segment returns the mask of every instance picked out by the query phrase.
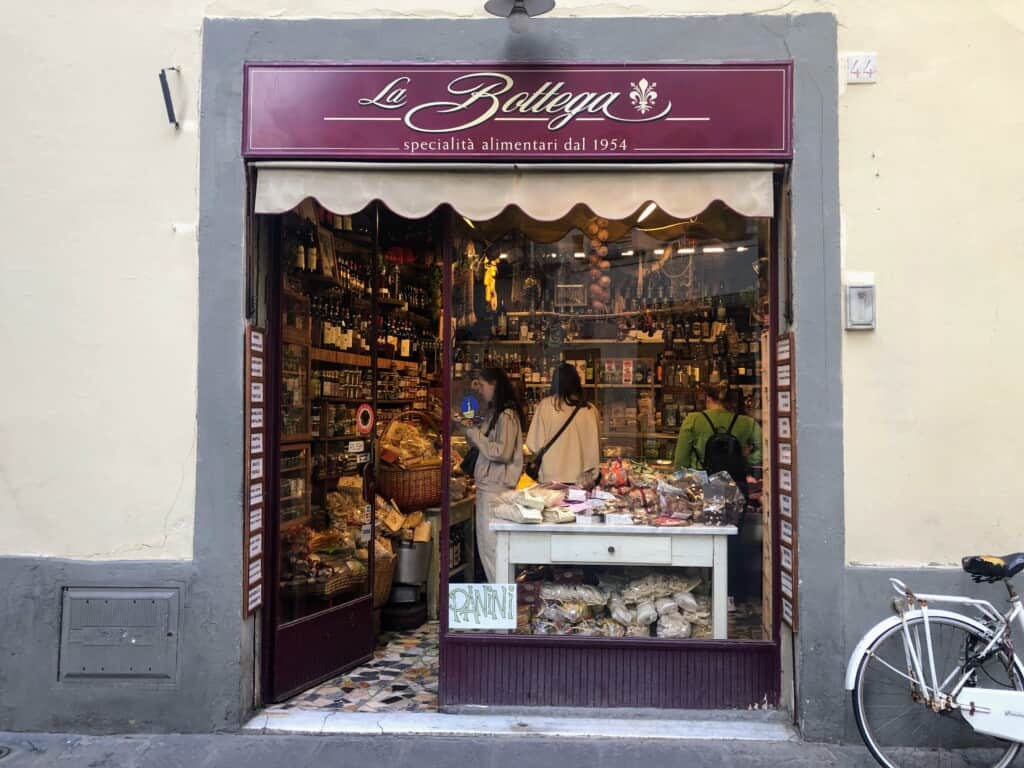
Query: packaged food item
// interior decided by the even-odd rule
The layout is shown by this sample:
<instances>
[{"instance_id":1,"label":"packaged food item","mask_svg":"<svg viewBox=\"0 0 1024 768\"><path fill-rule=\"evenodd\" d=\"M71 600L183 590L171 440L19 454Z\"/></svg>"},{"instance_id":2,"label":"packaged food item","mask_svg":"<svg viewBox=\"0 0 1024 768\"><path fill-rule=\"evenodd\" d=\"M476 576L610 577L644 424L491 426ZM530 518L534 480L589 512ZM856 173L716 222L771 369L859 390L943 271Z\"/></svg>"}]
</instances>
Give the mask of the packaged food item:
<instances>
[{"instance_id":1,"label":"packaged food item","mask_svg":"<svg viewBox=\"0 0 1024 768\"><path fill-rule=\"evenodd\" d=\"M625 628L625 637L650 637L650 629L649 625L634 624Z\"/></svg>"},{"instance_id":2,"label":"packaged food item","mask_svg":"<svg viewBox=\"0 0 1024 768\"><path fill-rule=\"evenodd\" d=\"M658 621L656 629L657 637L678 638L689 638L691 635L691 625L685 618L678 613L672 613L661 616Z\"/></svg>"},{"instance_id":3,"label":"packaged food item","mask_svg":"<svg viewBox=\"0 0 1024 768\"><path fill-rule=\"evenodd\" d=\"M566 507L560 507L556 508L545 508L542 512L542 519L544 523L564 524L576 522L576 516L573 511Z\"/></svg>"},{"instance_id":4,"label":"packaged food item","mask_svg":"<svg viewBox=\"0 0 1024 768\"><path fill-rule=\"evenodd\" d=\"M679 608L686 612L696 612L698 609L698 603L692 592L677 592L673 594L673 599Z\"/></svg>"},{"instance_id":5,"label":"packaged food item","mask_svg":"<svg viewBox=\"0 0 1024 768\"><path fill-rule=\"evenodd\" d=\"M636 623L642 625L649 625L658 620L658 614L654 603L649 600L643 600L637 604L636 619Z\"/></svg>"},{"instance_id":6,"label":"packaged food item","mask_svg":"<svg viewBox=\"0 0 1024 768\"><path fill-rule=\"evenodd\" d=\"M629 626L636 623L636 612L628 608L620 596L617 596L609 599L607 606L612 619L623 626Z\"/></svg>"},{"instance_id":7,"label":"packaged food item","mask_svg":"<svg viewBox=\"0 0 1024 768\"><path fill-rule=\"evenodd\" d=\"M672 598L667 597L663 597L655 600L655 607L660 617L663 617L671 613L679 613L680 607Z\"/></svg>"}]
</instances>

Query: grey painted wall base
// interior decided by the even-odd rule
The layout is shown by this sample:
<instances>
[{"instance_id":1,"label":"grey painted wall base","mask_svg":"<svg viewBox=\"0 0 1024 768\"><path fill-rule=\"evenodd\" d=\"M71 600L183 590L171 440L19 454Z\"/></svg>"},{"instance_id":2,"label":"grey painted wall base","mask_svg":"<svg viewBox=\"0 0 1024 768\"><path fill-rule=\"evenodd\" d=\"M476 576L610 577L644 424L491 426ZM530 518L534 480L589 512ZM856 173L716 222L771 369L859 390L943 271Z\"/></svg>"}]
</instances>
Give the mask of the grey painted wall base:
<instances>
[{"instance_id":1,"label":"grey painted wall base","mask_svg":"<svg viewBox=\"0 0 1024 768\"><path fill-rule=\"evenodd\" d=\"M240 655L243 626L238 614L226 614L224 594L204 583L194 562L137 562L95 563L37 558L0 558L0 693L0 730L105 733L158 732L176 731L199 732L238 728L247 712L241 701ZM173 683L75 681L58 682L62 588L70 586L168 588L179 590L181 599L178 679Z\"/></svg>"}]
</instances>

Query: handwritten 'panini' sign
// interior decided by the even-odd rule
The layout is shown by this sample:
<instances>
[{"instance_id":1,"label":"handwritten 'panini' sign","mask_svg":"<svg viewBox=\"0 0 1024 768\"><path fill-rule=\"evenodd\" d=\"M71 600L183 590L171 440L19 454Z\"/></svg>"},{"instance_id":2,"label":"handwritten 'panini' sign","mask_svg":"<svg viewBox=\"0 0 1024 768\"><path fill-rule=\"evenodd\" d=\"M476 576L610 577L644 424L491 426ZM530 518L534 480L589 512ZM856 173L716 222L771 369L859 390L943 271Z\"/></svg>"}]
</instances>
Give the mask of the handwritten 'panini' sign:
<instances>
[{"instance_id":1,"label":"handwritten 'panini' sign","mask_svg":"<svg viewBox=\"0 0 1024 768\"><path fill-rule=\"evenodd\" d=\"M449 584L449 628L454 630L463 629L515 629L517 617L517 584Z\"/></svg>"}]
</instances>

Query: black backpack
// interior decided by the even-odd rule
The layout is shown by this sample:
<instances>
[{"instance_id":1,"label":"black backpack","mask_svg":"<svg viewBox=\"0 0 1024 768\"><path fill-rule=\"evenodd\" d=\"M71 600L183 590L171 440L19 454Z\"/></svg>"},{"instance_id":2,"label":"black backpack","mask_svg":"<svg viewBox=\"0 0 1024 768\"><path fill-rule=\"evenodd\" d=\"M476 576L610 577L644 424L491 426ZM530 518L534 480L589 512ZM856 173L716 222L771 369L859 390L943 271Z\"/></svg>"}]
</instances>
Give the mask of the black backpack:
<instances>
[{"instance_id":1,"label":"black backpack","mask_svg":"<svg viewBox=\"0 0 1024 768\"><path fill-rule=\"evenodd\" d=\"M739 416L735 413L727 429L716 426L706 411L702 413L714 432L705 445L704 455L701 459L701 464L709 476L723 471L727 472L738 484L745 485L746 475L746 461L740 441L732 432L734 426Z\"/></svg>"}]
</instances>

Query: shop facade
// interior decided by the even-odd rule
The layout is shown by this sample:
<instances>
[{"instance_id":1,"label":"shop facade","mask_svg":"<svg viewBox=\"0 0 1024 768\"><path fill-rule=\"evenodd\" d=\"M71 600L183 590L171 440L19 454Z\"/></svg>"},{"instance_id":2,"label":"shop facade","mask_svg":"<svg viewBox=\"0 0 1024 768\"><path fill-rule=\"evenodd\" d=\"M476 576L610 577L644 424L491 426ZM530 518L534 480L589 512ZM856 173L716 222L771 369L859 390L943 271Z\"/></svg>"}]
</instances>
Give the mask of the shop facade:
<instances>
[{"instance_id":1,"label":"shop facade","mask_svg":"<svg viewBox=\"0 0 1024 768\"><path fill-rule=\"evenodd\" d=\"M768 580L773 598L770 639L745 643L712 640L638 648L635 643L582 638L567 646L561 638L458 635L445 627L446 580L442 580L442 706L631 706L625 697L609 694L612 670L637 671L617 684L627 688L652 685L658 676L669 675L683 689L693 680L709 680L694 694L634 698L632 705L674 708L778 706L791 710L808 737L837 735L845 722L840 666L845 639L835 635L842 609L836 598L843 580L842 423L835 20L828 15L806 15L794 20L736 17L647 20L620 20L554 21L525 38L508 42L504 30L471 21L294 22L211 20L204 26L200 163L198 390L195 559L189 563L112 565L64 561L48 568L35 589L57 591L78 583L107 596L140 583L160 592L176 622L167 634L167 673L144 686L60 677L39 700L16 721L31 727L81 723L100 730L123 726L126 710L134 713L133 729L234 727L275 695L267 661L274 629L258 610L247 611L248 524L243 472L247 461L245 394L246 323L259 322L259 305L279 290L258 279L257 235L261 176L294 170L272 164L288 157L287 147L262 153L239 151L245 116L260 106L246 100L244 66L283 61L346 62L460 62L470 73L497 60L516 66L539 61L570 72L582 62L613 61L635 69L697 64L713 71L776 65L784 73L782 141L775 155L762 149L732 159L721 151L669 154L673 161L698 164L672 172L726 174L744 169L770 179L773 330L770 399L789 386L799 391L799 406L790 423L800 456L788 488L800 514L788 537L801 577L786 587L778 570ZM612 160L586 158L594 173L627 172L642 180L644 162L667 164L650 153L633 164L626 149ZM538 697L539 685L562 669L592 680L572 691L557 681ZM331 671L298 673L288 692ZM791 331L789 357L778 357L778 340ZM446 357L454 352L456 334L442 334ZM299 148L298 156L315 161L333 157ZM453 312L451 278L445 286L445 311ZM60 667L56 647L40 667ZM496 162L520 165L514 149ZM450 407L453 387L445 380L444 407ZM776 368L788 364L789 378L784 386ZM359 211L327 207L331 213L347 217ZM34 627L26 636L40 638L46 627ZM783 614L783 592L789 595L790 615ZM456 154L432 159L457 163ZM472 172L447 166L437 172Z\"/></svg>"}]
</instances>

